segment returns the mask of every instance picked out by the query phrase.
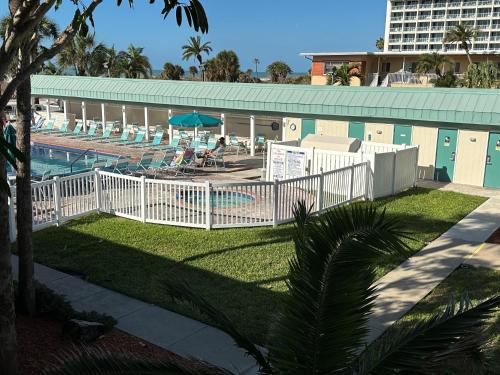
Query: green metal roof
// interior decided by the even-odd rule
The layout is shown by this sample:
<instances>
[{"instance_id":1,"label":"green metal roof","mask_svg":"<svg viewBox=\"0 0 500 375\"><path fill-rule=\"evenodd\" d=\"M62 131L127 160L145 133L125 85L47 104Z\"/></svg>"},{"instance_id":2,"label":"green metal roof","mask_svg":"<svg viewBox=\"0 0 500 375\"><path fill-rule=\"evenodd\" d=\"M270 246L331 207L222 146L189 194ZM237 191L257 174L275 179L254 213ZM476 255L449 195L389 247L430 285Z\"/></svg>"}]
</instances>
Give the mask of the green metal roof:
<instances>
[{"instance_id":1,"label":"green metal roof","mask_svg":"<svg viewBox=\"0 0 500 375\"><path fill-rule=\"evenodd\" d=\"M459 125L500 126L500 90L479 89L407 88L350 87L263 84L248 84L130 79L93 77L58 76L34 75L32 79L32 95L40 97L73 98L92 101L102 101L126 104L157 106L168 108L191 107L195 109L206 109L230 112L234 111L258 114L266 114L318 118L339 118L377 122L420 123L434 123Z\"/></svg>"}]
</instances>

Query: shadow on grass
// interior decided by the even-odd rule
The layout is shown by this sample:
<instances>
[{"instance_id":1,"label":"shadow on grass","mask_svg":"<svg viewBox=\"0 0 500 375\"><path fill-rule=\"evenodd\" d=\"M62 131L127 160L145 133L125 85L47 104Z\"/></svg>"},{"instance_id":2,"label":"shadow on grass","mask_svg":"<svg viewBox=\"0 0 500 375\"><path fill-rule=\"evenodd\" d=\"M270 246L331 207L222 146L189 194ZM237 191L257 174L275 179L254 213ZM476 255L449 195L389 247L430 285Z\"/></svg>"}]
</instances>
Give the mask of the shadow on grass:
<instances>
[{"instance_id":1,"label":"shadow on grass","mask_svg":"<svg viewBox=\"0 0 500 375\"><path fill-rule=\"evenodd\" d=\"M186 281L192 289L220 309L257 343L264 343L271 321L279 309L286 292L285 282L288 272L288 261L293 254L292 225L287 225L276 228L248 228L210 231L146 224L106 215L90 215L57 228L50 228L34 234L35 261L54 268L75 270L87 274L90 282L201 320L207 321L188 306L173 304L164 287L167 278ZM434 217L427 211L420 213L416 210L393 207L399 203L396 198L376 200L375 205L387 207L387 215L398 217L406 228L418 234L417 239L410 244L413 253L423 247L424 242L432 239L446 230L465 215L442 217ZM393 257L380 260L380 276L404 261L406 257ZM419 195L424 203L433 190L419 188L397 196L413 199ZM441 265L435 264L435 270L439 271Z\"/></svg>"}]
</instances>

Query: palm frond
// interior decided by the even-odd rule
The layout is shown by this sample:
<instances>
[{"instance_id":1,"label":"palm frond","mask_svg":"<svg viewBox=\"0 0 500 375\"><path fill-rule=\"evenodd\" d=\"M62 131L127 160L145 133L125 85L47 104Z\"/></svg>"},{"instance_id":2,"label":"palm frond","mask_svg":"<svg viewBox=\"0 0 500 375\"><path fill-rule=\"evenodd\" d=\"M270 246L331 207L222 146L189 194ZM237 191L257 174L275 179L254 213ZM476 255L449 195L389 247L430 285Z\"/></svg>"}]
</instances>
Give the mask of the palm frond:
<instances>
[{"instance_id":1,"label":"palm frond","mask_svg":"<svg viewBox=\"0 0 500 375\"><path fill-rule=\"evenodd\" d=\"M166 287L170 296L176 300L186 302L190 304L212 320L217 327L232 337L238 346L243 349L252 357L256 360L262 370L268 373L270 370L269 364L266 358L256 345L236 328L230 319L222 312L218 310L202 297L197 295L184 283L169 282Z\"/></svg>"},{"instance_id":2,"label":"palm frond","mask_svg":"<svg viewBox=\"0 0 500 375\"><path fill-rule=\"evenodd\" d=\"M204 362L194 360L190 360L189 364L181 363L186 361L176 360L173 358L167 361L152 360L139 358L127 353L113 353L100 349L91 349L77 350L66 351L57 357L58 365L44 371L44 375L120 375L200 375L230 375L231 373L223 369L218 368Z\"/></svg>"},{"instance_id":3,"label":"palm frond","mask_svg":"<svg viewBox=\"0 0 500 375\"><path fill-rule=\"evenodd\" d=\"M471 308L464 298L458 305L453 300L448 304L444 312L435 315L429 319L402 329L386 336L366 350L360 357L356 371L358 375L366 374L409 373L416 374L428 374L443 367L444 363L453 360L475 359L480 356L485 339L481 333L485 326L486 322L500 308L500 295L498 295Z\"/></svg>"},{"instance_id":4,"label":"palm frond","mask_svg":"<svg viewBox=\"0 0 500 375\"><path fill-rule=\"evenodd\" d=\"M269 345L270 352L269 357L273 369L289 374L301 374L308 373L327 374L346 370L355 356L367 333L367 321L373 301L373 287L374 275L370 267L374 258L383 254L392 254L406 252L406 247L401 238L405 235L397 221L386 217L385 212L379 213L375 208L368 206L354 205L348 208L342 207L327 212L305 226L298 224L296 230L305 230L305 233L295 233L296 255L290 262L290 271L288 284L290 292L285 301L283 310L272 332ZM295 210L296 222L302 222L304 207Z\"/></svg>"}]
</instances>

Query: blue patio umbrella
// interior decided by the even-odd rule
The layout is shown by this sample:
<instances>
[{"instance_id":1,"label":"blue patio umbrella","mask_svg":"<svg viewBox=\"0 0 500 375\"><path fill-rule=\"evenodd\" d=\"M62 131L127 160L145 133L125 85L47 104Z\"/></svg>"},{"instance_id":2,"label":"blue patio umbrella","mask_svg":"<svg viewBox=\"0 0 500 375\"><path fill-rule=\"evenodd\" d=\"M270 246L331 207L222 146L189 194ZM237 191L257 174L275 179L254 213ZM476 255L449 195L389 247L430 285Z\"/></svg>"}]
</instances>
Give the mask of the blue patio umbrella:
<instances>
[{"instance_id":1,"label":"blue patio umbrella","mask_svg":"<svg viewBox=\"0 0 500 375\"><path fill-rule=\"evenodd\" d=\"M170 125L188 128L207 127L216 127L222 124L222 122L220 118L204 115L194 111L195 112L179 115L173 116L169 121Z\"/></svg>"}]
</instances>

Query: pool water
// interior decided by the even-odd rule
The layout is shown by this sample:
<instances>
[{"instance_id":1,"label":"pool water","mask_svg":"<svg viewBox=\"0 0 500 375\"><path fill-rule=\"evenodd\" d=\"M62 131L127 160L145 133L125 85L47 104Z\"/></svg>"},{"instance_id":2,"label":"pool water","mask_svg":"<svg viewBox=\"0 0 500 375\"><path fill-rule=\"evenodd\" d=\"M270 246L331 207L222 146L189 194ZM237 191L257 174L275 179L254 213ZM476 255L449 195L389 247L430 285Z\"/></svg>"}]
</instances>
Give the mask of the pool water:
<instances>
[{"instance_id":1,"label":"pool water","mask_svg":"<svg viewBox=\"0 0 500 375\"><path fill-rule=\"evenodd\" d=\"M238 192L228 191L212 191L210 195L211 203L212 207L224 208L229 207L239 206L254 202L256 197L251 196L253 195ZM187 196L187 202L194 204L198 204L203 205L205 202L205 193L186 192ZM184 199L183 196L178 194L177 197L179 199Z\"/></svg>"},{"instance_id":2,"label":"pool water","mask_svg":"<svg viewBox=\"0 0 500 375\"><path fill-rule=\"evenodd\" d=\"M90 152L79 160L75 161L85 151L46 145L32 144L31 153L32 158L31 162L32 176L40 176L45 172L49 170L51 176L72 174L84 172L90 170L93 162L97 160L102 161L113 160L117 159L117 156L106 154ZM10 174L14 173L11 169ZM73 166L71 167L72 162Z\"/></svg>"}]
</instances>

